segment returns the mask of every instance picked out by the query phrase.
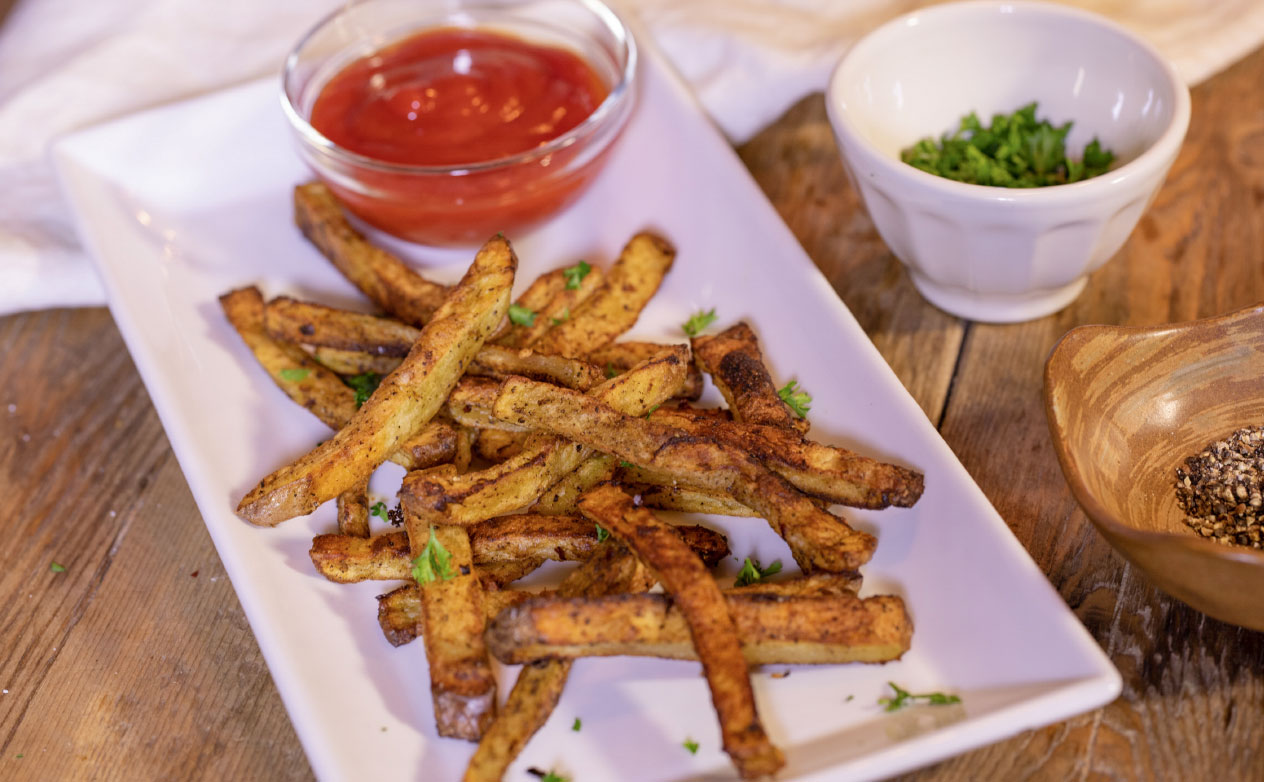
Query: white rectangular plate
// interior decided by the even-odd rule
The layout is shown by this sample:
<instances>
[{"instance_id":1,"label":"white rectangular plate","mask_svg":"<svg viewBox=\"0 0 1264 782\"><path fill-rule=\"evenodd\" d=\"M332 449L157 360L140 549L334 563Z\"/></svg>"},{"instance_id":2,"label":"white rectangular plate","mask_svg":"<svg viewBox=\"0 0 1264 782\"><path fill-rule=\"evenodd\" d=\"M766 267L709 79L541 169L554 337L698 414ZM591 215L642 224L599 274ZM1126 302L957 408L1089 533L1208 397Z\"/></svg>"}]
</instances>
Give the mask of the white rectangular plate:
<instances>
[{"instance_id":1,"label":"white rectangular plate","mask_svg":"<svg viewBox=\"0 0 1264 782\"><path fill-rule=\"evenodd\" d=\"M813 436L920 469L926 476L926 493L914 509L845 513L854 523L879 535L878 553L865 571L865 592L903 595L916 625L911 652L886 666L799 666L786 679L769 676L785 666L753 672L755 691L769 732L790 758L783 779L870 779L884 777L1107 703L1121 690L1118 673L1046 580L882 359L681 83L651 54L644 63L640 106L603 175L578 203L540 230L513 239L521 260L518 290L542 271L583 258L606 266L635 231L653 228L678 246L677 264L635 328L634 337L680 340L680 324L698 309L716 307L720 326L747 318L759 333L778 383L795 378L813 395ZM329 436L325 428L272 385L221 314L216 297L231 288L258 283L267 295L294 294L338 305L367 306L292 225L291 188L310 176L293 152L272 80L126 118L65 139L54 152L66 193L109 293L111 309L138 366L315 772L321 779L458 779L473 745L435 736L422 646L390 647L377 629L375 597L394 584L336 585L315 576L307 555L311 537L335 527L331 507L272 529L253 528L233 515L235 504L262 476ZM528 781L527 766L558 769L579 782L731 778L708 693L696 663L613 657L579 661L551 722L532 740L506 779ZM759 520L706 518L728 534L735 557L721 571L730 578L744 555L793 564L784 543ZM920 707L888 715L877 704L889 680L917 692L943 689L962 695L961 707ZM438 281L454 281L473 253L398 246ZM374 480L384 495L400 477L390 464ZM699 742L696 756L681 748L687 738ZM503 670L502 696L514 671Z\"/></svg>"}]
</instances>

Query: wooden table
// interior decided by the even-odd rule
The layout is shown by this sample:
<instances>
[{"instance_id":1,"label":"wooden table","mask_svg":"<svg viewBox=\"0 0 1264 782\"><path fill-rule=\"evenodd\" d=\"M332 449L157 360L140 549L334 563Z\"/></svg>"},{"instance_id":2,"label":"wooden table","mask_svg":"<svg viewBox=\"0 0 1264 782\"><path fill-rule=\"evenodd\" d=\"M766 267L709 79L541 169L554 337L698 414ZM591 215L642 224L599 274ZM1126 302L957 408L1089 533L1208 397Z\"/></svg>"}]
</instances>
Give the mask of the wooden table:
<instances>
[{"instance_id":1,"label":"wooden table","mask_svg":"<svg viewBox=\"0 0 1264 782\"><path fill-rule=\"evenodd\" d=\"M906 776L907 780L1264 780L1264 636L1217 622L1162 594L1107 546L1074 503L1055 460L1040 399L1044 360L1060 334L1082 323L1156 324L1213 315L1264 301L1264 49L1195 90L1190 135L1166 185L1125 249L1093 277L1082 297L1062 313L1025 324L998 326L965 322L926 305L877 236L842 172L820 96L806 99L739 152L777 208L984 492L1124 675L1123 696L1103 709L996 744ZM302 779L312 774L137 373L105 309L29 313L0 319L0 528L7 543L0 561L0 779Z\"/></svg>"}]
</instances>

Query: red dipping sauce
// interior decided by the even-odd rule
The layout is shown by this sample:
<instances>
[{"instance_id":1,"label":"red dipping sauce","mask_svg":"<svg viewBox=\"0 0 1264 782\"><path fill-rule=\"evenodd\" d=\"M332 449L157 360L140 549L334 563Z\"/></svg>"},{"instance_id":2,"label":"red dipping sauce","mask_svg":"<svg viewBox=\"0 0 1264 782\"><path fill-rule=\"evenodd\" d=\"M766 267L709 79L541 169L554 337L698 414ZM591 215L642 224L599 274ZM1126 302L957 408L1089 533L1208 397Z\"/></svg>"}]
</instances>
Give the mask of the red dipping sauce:
<instances>
[{"instance_id":1,"label":"red dipping sauce","mask_svg":"<svg viewBox=\"0 0 1264 782\"><path fill-rule=\"evenodd\" d=\"M344 150L373 160L347 169L347 177L324 177L352 211L371 224L404 238L436 244L480 242L492 233L523 227L559 210L592 178L605 147L595 152L582 136L572 144L551 148L548 144L583 124L609 95L609 88L590 64L573 52L486 30L441 28L411 36L349 64L320 89L308 120L313 128Z\"/></svg>"}]
</instances>

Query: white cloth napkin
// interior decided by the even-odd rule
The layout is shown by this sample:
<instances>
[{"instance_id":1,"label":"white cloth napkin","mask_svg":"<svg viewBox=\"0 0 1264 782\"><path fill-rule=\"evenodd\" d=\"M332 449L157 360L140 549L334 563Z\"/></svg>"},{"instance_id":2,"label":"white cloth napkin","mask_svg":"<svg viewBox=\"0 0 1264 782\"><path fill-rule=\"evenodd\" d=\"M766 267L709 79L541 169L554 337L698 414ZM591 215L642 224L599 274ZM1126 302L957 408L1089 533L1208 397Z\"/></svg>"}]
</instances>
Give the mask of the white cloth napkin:
<instances>
[{"instance_id":1,"label":"white cloth napkin","mask_svg":"<svg viewBox=\"0 0 1264 782\"><path fill-rule=\"evenodd\" d=\"M103 305L102 289L77 240L46 155L49 142L62 134L132 112L276 72L293 42L318 19L342 3L331 0L109 0L21 0L0 29L0 314L44 307ZM904 0L616 0L624 14L635 16L694 88L704 106L733 141L746 140L805 94L823 88L833 64L854 40L883 21L929 2ZM1192 85L1227 65L1264 42L1264 4L1257 0L1075 0L1071 3L1111 16L1153 42Z\"/></svg>"}]
</instances>

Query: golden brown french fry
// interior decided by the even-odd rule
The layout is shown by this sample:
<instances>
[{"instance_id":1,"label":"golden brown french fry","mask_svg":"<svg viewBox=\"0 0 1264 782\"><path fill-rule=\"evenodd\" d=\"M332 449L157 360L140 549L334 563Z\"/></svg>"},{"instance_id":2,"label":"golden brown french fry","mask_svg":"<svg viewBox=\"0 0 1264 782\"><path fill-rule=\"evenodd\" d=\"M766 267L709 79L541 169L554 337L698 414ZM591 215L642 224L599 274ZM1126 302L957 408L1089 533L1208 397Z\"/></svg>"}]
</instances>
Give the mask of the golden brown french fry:
<instances>
[{"instance_id":1,"label":"golden brown french fry","mask_svg":"<svg viewBox=\"0 0 1264 782\"><path fill-rule=\"evenodd\" d=\"M578 502L581 512L626 544L654 574L680 612L710 688L721 730L724 747L743 778L757 778L775 773L784 763L784 756L768 739L757 713L747 667L735 624L719 588L695 554L671 531L671 527L658 519L647 509L634 506L632 498L618 488L607 484L589 491Z\"/></svg>"},{"instance_id":2,"label":"golden brown french fry","mask_svg":"<svg viewBox=\"0 0 1264 782\"><path fill-rule=\"evenodd\" d=\"M285 296L271 299L265 306L265 324L269 334L279 340L313 346L402 358L406 356L420 334L420 329L395 320L326 306Z\"/></svg>"},{"instance_id":3,"label":"golden brown french fry","mask_svg":"<svg viewBox=\"0 0 1264 782\"><path fill-rule=\"evenodd\" d=\"M899 659L910 646L912 625L900 597L882 596L861 599L850 593L832 596L744 594L742 589L724 592L725 606L732 617L746 664L778 664L877 663ZM584 600L559 598L534 598L514 603L490 620L487 633L489 649L498 660L509 665L547 659L623 655L698 660L683 613L669 594L643 594Z\"/></svg>"},{"instance_id":4,"label":"golden brown french fry","mask_svg":"<svg viewBox=\"0 0 1264 782\"><path fill-rule=\"evenodd\" d=\"M590 449L551 435L533 434L520 454L488 469L444 479L412 473L405 477L400 496L405 515L413 515L428 523L470 524L527 507L564 476L576 468L592 453ZM688 348L679 346L657 356L619 377L606 381L589 392L594 399L603 399L612 406L635 415L643 415L679 390L688 362Z\"/></svg>"},{"instance_id":5,"label":"golden brown french fry","mask_svg":"<svg viewBox=\"0 0 1264 782\"><path fill-rule=\"evenodd\" d=\"M484 245L460 283L423 330L410 353L397 370L383 379L378 389L335 436L295 462L268 476L239 503L237 514L251 523L269 526L308 512L367 477L381 462L426 425L443 404L473 354L504 317L517 261L507 241L498 236Z\"/></svg>"},{"instance_id":6,"label":"golden brown french fry","mask_svg":"<svg viewBox=\"0 0 1264 782\"><path fill-rule=\"evenodd\" d=\"M891 506L910 507L920 498L924 486L922 473L860 455L843 448L828 446L807 440L790 428L725 421L683 407L679 408L660 408L651 415L651 419L731 446L755 457L773 472L781 476L801 491L829 502L864 508L877 509Z\"/></svg>"},{"instance_id":7,"label":"golden brown french fry","mask_svg":"<svg viewBox=\"0 0 1264 782\"><path fill-rule=\"evenodd\" d=\"M513 349L495 345L483 345L468 369L469 374L501 378L513 375L518 375L555 383L569 388L587 390L599 384L605 379L602 371L592 364L576 359L535 352L529 349Z\"/></svg>"},{"instance_id":8,"label":"golden brown french fry","mask_svg":"<svg viewBox=\"0 0 1264 782\"><path fill-rule=\"evenodd\" d=\"M497 419L491 413L491 408L499 391L501 381L490 378L465 376L460 380L450 393L443 410L446 415L460 425L478 429L495 429L511 432L527 432L526 428L513 426Z\"/></svg>"},{"instance_id":9,"label":"golden brown french fry","mask_svg":"<svg viewBox=\"0 0 1264 782\"><path fill-rule=\"evenodd\" d=\"M577 514L577 499L586 491L596 485L613 477L618 466L617 459L607 454L596 454L585 460L574 470L548 488L535 504L531 506L531 512L545 514Z\"/></svg>"},{"instance_id":10,"label":"golden brown french fry","mask_svg":"<svg viewBox=\"0 0 1264 782\"><path fill-rule=\"evenodd\" d=\"M757 338L746 323L740 322L720 334L693 338L692 343L695 360L702 371L710 375L739 422L743 422L796 429L801 432L808 431L808 422L794 414L780 397L764 362Z\"/></svg>"},{"instance_id":11,"label":"golden brown french fry","mask_svg":"<svg viewBox=\"0 0 1264 782\"><path fill-rule=\"evenodd\" d=\"M872 535L854 529L764 467L753 457L725 444L636 416L623 415L594 397L521 378L510 378L503 383L493 413L507 421L548 431L592 448L598 448L630 463L679 478L681 483L708 491L726 493L764 517L788 545L803 571L843 572L856 570L871 558L876 542Z\"/></svg>"},{"instance_id":12,"label":"golden brown french fry","mask_svg":"<svg viewBox=\"0 0 1264 782\"><path fill-rule=\"evenodd\" d=\"M634 325L641 311L657 290L674 259L675 251L665 240L648 233L640 233L630 240L598 289L571 312L570 318L552 327L533 344L538 352L558 354L569 357L579 357L611 342L619 335Z\"/></svg>"},{"instance_id":13,"label":"golden brown french fry","mask_svg":"<svg viewBox=\"0 0 1264 782\"><path fill-rule=\"evenodd\" d=\"M420 595L416 583L409 583L378 597L378 620L384 636L388 642L397 647L410 643L417 638L420 626L421 610ZM488 580L484 579L483 607L485 620L489 621L505 608L521 602L533 596L554 594L553 590L534 592L511 589L486 589Z\"/></svg>"},{"instance_id":14,"label":"golden brown french fry","mask_svg":"<svg viewBox=\"0 0 1264 782\"><path fill-rule=\"evenodd\" d=\"M430 677L436 727L440 736L478 740L496 713L496 681L492 672L483 636L485 622L482 585L474 567L468 535L464 528L452 526L426 528L408 522L412 558L425 557L425 542L434 537L450 555L447 573L438 573L435 579L419 584L420 619Z\"/></svg>"},{"instance_id":15,"label":"golden brown french fry","mask_svg":"<svg viewBox=\"0 0 1264 782\"><path fill-rule=\"evenodd\" d=\"M486 571L490 566L547 560L570 561L587 559L598 546L598 535L595 525L580 516L546 516L533 513L499 517L468 527L473 562L480 571ZM333 582L352 583L368 580L406 580L411 578L410 543L405 531L391 531L368 538L339 534L318 535L313 540L309 555L318 573ZM724 535L701 526L689 525L673 528L710 568L730 553ZM428 529L417 531L422 547L428 538ZM496 583L507 583L501 578L495 578Z\"/></svg>"},{"instance_id":16,"label":"golden brown french fry","mask_svg":"<svg viewBox=\"0 0 1264 782\"><path fill-rule=\"evenodd\" d=\"M528 432L515 432L498 429L480 429L474 444L475 454L480 458L492 464L500 463L521 453L529 434Z\"/></svg>"},{"instance_id":17,"label":"golden brown french fry","mask_svg":"<svg viewBox=\"0 0 1264 782\"><path fill-rule=\"evenodd\" d=\"M642 504L653 509L737 517L755 517L757 513L729 496L684 486L626 483L626 488L640 496Z\"/></svg>"},{"instance_id":18,"label":"golden brown french fry","mask_svg":"<svg viewBox=\"0 0 1264 782\"><path fill-rule=\"evenodd\" d=\"M514 303L516 307L535 313L546 307L556 294L565 289L566 279L562 269L555 269L536 278L524 291ZM528 328L507 320L493 338L488 342L513 348L524 346L523 336Z\"/></svg>"},{"instance_id":19,"label":"golden brown french fry","mask_svg":"<svg viewBox=\"0 0 1264 782\"><path fill-rule=\"evenodd\" d=\"M360 539L366 539L370 536L369 527L369 508L367 494L367 479L350 490L337 496L337 521L339 534Z\"/></svg>"},{"instance_id":20,"label":"golden brown french fry","mask_svg":"<svg viewBox=\"0 0 1264 782\"><path fill-rule=\"evenodd\" d=\"M580 281L577 288L564 287L543 308L538 310L532 326L521 327L517 346L530 347L552 327L568 320L575 311L602 286L606 275L597 267L590 267L588 272Z\"/></svg>"},{"instance_id":21,"label":"golden brown french fry","mask_svg":"<svg viewBox=\"0 0 1264 782\"><path fill-rule=\"evenodd\" d=\"M334 374L316 362L297 346L277 341L268 335L264 327L264 301L257 288L250 287L232 291L220 297L221 304L228 319L270 377L290 398L333 429L341 429L356 414L355 393ZM440 422L430 422L418 433L400 446L389 458L409 469L421 469L450 461L455 453L454 429Z\"/></svg>"},{"instance_id":22,"label":"golden brown french fry","mask_svg":"<svg viewBox=\"0 0 1264 782\"><path fill-rule=\"evenodd\" d=\"M393 356L379 356L368 353L315 346L311 350L311 355L321 364L330 370L341 375L358 375L369 373L385 376L398 367L403 359Z\"/></svg>"},{"instance_id":23,"label":"golden brown french fry","mask_svg":"<svg viewBox=\"0 0 1264 782\"><path fill-rule=\"evenodd\" d=\"M633 366L655 355L669 345L658 343L638 341L625 341L612 343L592 351L585 356L585 360L603 370L605 376L612 377L622 373ZM696 364L691 364L682 387L676 398L687 400L698 400L703 390L703 382L702 375Z\"/></svg>"},{"instance_id":24,"label":"golden brown french fry","mask_svg":"<svg viewBox=\"0 0 1264 782\"><path fill-rule=\"evenodd\" d=\"M427 323L444 303L449 288L427 280L394 255L373 245L348 222L338 201L323 183L314 182L296 186L294 195L295 220L304 235L328 258L339 271L381 309L408 324L419 327Z\"/></svg>"},{"instance_id":25,"label":"golden brown french fry","mask_svg":"<svg viewBox=\"0 0 1264 782\"><path fill-rule=\"evenodd\" d=\"M542 662L522 669L506 704L484 735L463 777L463 782L498 782L529 739L547 720L555 706L569 674L571 663L567 659ZM600 546L589 561L572 573L559 585L557 593L569 597L596 597L617 593L647 591L654 583L648 571L622 546L608 540Z\"/></svg>"}]
</instances>

